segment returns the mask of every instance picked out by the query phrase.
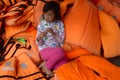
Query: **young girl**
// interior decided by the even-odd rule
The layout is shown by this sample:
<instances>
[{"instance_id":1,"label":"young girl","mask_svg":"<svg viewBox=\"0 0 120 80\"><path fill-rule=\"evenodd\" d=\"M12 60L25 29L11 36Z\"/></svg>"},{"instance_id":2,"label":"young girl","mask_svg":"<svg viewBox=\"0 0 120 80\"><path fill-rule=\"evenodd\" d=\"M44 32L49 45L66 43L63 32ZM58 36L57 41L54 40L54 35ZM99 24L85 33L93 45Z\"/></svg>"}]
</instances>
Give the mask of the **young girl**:
<instances>
[{"instance_id":1,"label":"young girl","mask_svg":"<svg viewBox=\"0 0 120 80\"><path fill-rule=\"evenodd\" d=\"M38 48L40 51L40 55L44 62L39 66L43 68L41 69L49 76L47 77L51 76L51 74L50 70L54 70L56 69L63 64L67 62L67 60L64 56L64 52L62 48L61 47L63 43L64 39L64 25L62 21L61 22L60 11L60 7L59 3L58 3L54 1L49 1L48 3L47 1L43 9L43 19L40 23L37 28L37 37L36 41L38 46Z\"/></svg>"}]
</instances>

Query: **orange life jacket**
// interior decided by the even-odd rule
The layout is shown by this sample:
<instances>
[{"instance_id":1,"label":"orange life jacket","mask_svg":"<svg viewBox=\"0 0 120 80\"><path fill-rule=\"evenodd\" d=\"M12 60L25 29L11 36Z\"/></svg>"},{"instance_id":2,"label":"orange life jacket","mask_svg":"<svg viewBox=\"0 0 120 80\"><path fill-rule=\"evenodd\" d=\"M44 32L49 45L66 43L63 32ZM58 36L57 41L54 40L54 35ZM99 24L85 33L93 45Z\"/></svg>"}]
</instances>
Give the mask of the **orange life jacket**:
<instances>
[{"instance_id":1,"label":"orange life jacket","mask_svg":"<svg viewBox=\"0 0 120 80\"><path fill-rule=\"evenodd\" d=\"M15 56L0 63L0 80L19 80L17 79L24 80L47 80L45 76L41 71L28 56L29 55L27 55L24 53L23 53L19 55L15 57Z\"/></svg>"},{"instance_id":2,"label":"orange life jacket","mask_svg":"<svg viewBox=\"0 0 120 80\"><path fill-rule=\"evenodd\" d=\"M65 16L63 20L65 25L66 36L65 39L65 43L76 46L79 47L77 46L84 48L92 53L97 54L95 55L100 55L101 42L100 35L99 23L98 16L98 11L96 7L90 2L87 0L75 0L74 4L73 5L69 11ZM72 24L71 22L72 19ZM74 46L73 49L74 51Z\"/></svg>"},{"instance_id":3,"label":"orange life jacket","mask_svg":"<svg viewBox=\"0 0 120 80\"><path fill-rule=\"evenodd\" d=\"M16 70L17 59L14 57L11 58L5 61L0 64L0 80L15 80L16 78L16 73L17 75Z\"/></svg>"},{"instance_id":4,"label":"orange life jacket","mask_svg":"<svg viewBox=\"0 0 120 80\"><path fill-rule=\"evenodd\" d=\"M76 58L61 66L55 71L56 75L58 79L59 80L119 80L120 67L114 65L109 62L104 58L99 56L96 56L88 52L82 52L82 50L74 50L70 53L72 54L71 57L71 59L73 55L75 58L76 54L79 54L79 57ZM101 65L102 63L102 67Z\"/></svg>"},{"instance_id":5,"label":"orange life jacket","mask_svg":"<svg viewBox=\"0 0 120 80\"><path fill-rule=\"evenodd\" d=\"M103 56L107 58L118 56L120 55L120 30L119 26L114 18L103 11L99 10L99 19L101 27L101 38L102 42L103 50L104 51Z\"/></svg>"},{"instance_id":6,"label":"orange life jacket","mask_svg":"<svg viewBox=\"0 0 120 80\"><path fill-rule=\"evenodd\" d=\"M120 11L120 7L112 4L109 0L99 0L98 4L97 2L97 7L101 10L102 10L110 15L119 23L120 21L120 13L119 15Z\"/></svg>"},{"instance_id":7,"label":"orange life jacket","mask_svg":"<svg viewBox=\"0 0 120 80\"><path fill-rule=\"evenodd\" d=\"M17 67L17 79L24 80L46 80L45 77L40 70L33 62L28 56L29 55L27 55L23 53L23 54L18 55L17 58L18 62Z\"/></svg>"},{"instance_id":8,"label":"orange life jacket","mask_svg":"<svg viewBox=\"0 0 120 80\"><path fill-rule=\"evenodd\" d=\"M35 63L39 63L41 60L39 56L39 52L35 41L36 37L36 31L31 25L31 29L30 27L29 30L25 32L21 32L11 37L7 40L6 41L4 47L5 51L3 55L4 59L8 59L14 56L16 56L24 52L28 55L29 55L29 56ZM24 39L22 40L17 40L19 39ZM12 27L13 31L14 31L14 30Z\"/></svg>"}]
</instances>

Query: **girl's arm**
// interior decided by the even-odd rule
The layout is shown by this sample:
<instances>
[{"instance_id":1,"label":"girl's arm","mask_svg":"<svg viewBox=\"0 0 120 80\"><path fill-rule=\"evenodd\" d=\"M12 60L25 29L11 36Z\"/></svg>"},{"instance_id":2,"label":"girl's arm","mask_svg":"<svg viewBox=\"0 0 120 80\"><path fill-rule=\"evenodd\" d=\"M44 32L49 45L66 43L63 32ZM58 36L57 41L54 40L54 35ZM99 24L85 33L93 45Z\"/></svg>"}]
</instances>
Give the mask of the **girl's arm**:
<instances>
[{"instance_id":1,"label":"girl's arm","mask_svg":"<svg viewBox=\"0 0 120 80\"><path fill-rule=\"evenodd\" d=\"M56 38L57 40L60 44L61 46L63 44L65 36L64 25L62 21L60 21L58 25L59 26L58 30L58 34L56 34Z\"/></svg>"},{"instance_id":2,"label":"girl's arm","mask_svg":"<svg viewBox=\"0 0 120 80\"><path fill-rule=\"evenodd\" d=\"M38 41L40 41L45 35L46 37L47 32L45 31L46 32L42 32L38 35L37 40Z\"/></svg>"},{"instance_id":3,"label":"girl's arm","mask_svg":"<svg viewBox=\"0 0 120 80\"><path fill-rule=\"evenodd\" d=\"M41 28L44 28L43 22L42 22L38 25L37 30L37 34L36 38L37 44L42 45L42 41L43 43L42 39L46 34L48 32L42 30L44 29Z\"/></svg>"}]
</instances>

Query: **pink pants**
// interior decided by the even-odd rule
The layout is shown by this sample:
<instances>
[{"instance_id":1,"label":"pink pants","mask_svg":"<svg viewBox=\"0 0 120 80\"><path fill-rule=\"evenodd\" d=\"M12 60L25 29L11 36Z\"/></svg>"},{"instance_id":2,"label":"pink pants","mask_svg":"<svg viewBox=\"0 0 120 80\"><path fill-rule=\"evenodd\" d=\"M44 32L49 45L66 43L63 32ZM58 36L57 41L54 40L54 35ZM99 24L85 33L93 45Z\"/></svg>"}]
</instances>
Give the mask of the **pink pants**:
<instances>
[{"instance_id":1,"label":"pink pants","mask_svg":"<svg viewBox=\"0 0 120 80\"><path fill-rule=\"evenodd\" d=\"M42 50L41 49L40 54L41 58L46 62L46 67L51 70L57 69L58 67L67 62L67 60L64 55L65 54L62 48L46 48Z\"/></svg>"}]
</instances>

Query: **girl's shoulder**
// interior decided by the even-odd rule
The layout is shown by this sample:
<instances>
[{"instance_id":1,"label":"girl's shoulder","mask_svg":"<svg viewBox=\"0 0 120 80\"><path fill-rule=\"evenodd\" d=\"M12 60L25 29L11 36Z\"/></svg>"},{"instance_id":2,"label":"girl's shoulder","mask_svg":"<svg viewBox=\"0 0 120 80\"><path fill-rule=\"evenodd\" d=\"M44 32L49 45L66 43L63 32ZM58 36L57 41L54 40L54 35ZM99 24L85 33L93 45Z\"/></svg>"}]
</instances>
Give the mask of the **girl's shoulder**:
<instances>
[{"instance_id":1,"label":"girl's shoulder","mask_svg":"<svg viewBox=\"0 0 120 80\"><path fill-rule=\"evenodd\" d=\"M57 20L56 24L57 23L58 30L59 29L63 30L64 28L64 24L62 20Z\"/></svg>"},{"instance_id":2,"label":"girl's shoulder","mask_svg":"<svg viewBox=\"0 0 120 80\"><path fill-rule=\"evenodd\" d=\"M41 20L39 24L39 25L43 25L47 23L46 22L45 20Z\"/></svg>"},{"instance_id":3,"label":"girl's shoulder","mask_svg":"<svg viewBox=\"0 0 120 80\"><path fill-rule=\"evenodd\" d=\"M58 24L60 24L64 25L62 20L56 20L57 25Z\"/></svg>"},{"instance_id":4,"label":"girl's shoulder","mask_svg":"<svg viewBox=\"0 0 120 80\"><path fill-rule=\"evenodd\" d=\"M41 23L46 23L46 21L45 20L41 20Z\"/></svg>"},{"instance_id":5,"label":"girl's shoulder","mask_svg":"<svg viewBox=\"0 0 120 80\"><path fill-rule=\"evenodd\" d=\"M62 20L56 20L56 22L60 23L64 23L63 22Z\"/></svg>"}]
</instances>

